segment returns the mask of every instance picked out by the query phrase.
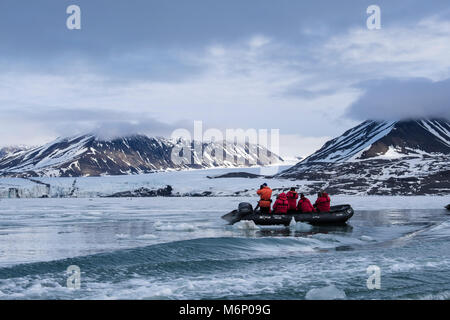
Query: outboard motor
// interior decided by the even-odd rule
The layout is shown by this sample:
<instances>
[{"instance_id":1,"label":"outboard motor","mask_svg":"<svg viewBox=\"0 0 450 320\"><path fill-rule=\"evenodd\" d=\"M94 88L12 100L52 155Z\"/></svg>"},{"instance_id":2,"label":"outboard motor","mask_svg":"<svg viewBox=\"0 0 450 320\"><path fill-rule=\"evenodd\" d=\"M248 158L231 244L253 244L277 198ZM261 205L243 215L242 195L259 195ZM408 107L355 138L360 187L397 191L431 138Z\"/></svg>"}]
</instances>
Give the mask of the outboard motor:
<instances>
[{"instance_id":1,"label":"outboard motor","mask_svg":"<svg viewBox=\"0 0 450 320\"><path fill-rule=\"evenodd\" d=\"M242 217L253 213L253 208L251 204L249 203L243 202L238 205L238 209L231 212L221 217L225 220L228 221L231 225L241 220Z\"/></svg>"},{"instance_id":2,"label":"outboard motor","mask_svg":"<svg viewBox=\"0 0 450 320\"><path fill-rule=\"evenodd\" d=\"M251 204L246 202L245 202L238 204L238 211L239 215L244 215L248 214L253 213L253 208Z\"/></svg>"}]
</instances>

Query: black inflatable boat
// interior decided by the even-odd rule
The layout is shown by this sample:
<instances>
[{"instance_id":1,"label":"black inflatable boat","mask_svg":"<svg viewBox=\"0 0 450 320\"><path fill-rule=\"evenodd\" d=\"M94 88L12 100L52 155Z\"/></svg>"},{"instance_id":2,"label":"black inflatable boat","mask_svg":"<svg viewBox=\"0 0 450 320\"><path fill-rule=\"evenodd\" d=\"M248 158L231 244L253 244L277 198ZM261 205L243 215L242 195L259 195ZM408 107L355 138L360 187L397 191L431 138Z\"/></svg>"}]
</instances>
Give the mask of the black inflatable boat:
<instances>
[{"instance_id":1,"label":"black inflatable boat","mask_svg":"<svg viewBox=\"0 0 450 320\"><path fill-rule=\"evenodd\" d=\"M250 220L259 225L289 225L294 217L296 222L306 222L315 225L340 225L344 224L353 216L354 212L351 206L346 204L344 205L331 206L330 212L312 213L289 212L286 214L272 214L262 213L259 211L254 211L250 203L240 203L239 208L221 217L231 224L241 221Z\"/></svg>"}]
</instances>

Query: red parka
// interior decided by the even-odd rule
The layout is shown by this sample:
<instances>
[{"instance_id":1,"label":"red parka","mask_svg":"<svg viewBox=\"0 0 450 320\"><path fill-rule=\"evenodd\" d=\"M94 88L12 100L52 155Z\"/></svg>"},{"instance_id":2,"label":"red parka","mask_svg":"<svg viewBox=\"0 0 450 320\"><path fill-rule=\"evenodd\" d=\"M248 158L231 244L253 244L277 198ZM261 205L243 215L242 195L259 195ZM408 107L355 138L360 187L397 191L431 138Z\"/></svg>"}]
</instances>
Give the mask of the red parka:
<instances>
[{"instance_id":1,"label":"red parka","mask_svg":"<svg viewBox=\"0 0 450 320\"><path fill-rule=\"evenodd\" d=\"M297 210L303 212L301 213L305 213L314 212L315 210L310 201L308 198L304 197L305 198L301 198L298 203L298 207Z\"/></svg>"},{"instance_id":2,"label":"red parka","mask_svg":"<svg viewBox=\"0 0 450 320\"><path fill-rule=\"evenodd\" d=\"M320 198L319 196L315 203L316 206L318 211L321 212L329 212L330 210L330 202L331 202L330 198L328 194L324 192Z\"/></svg>"},{"instance_id":3,"label":"red parka","mask_svg":"<svg viewBox=\"0 0 450 320\"><path fill-rule=\"evenodd\" d=\"M288 210L293 211L297 210L297 200L299 196L297 192L293 191L289 191L287 194L288 206Z\"/></svg>"},{"instance_id":4,"label":"red parka","mask_svg":"<svg viewBox=\"0 0 450 320\"><path fill-rule=\"evenodd\" d=\"M273 206L273 209L274 213L283 214L287 213L289 204L285 193L281 193L277 198Z\"/></svg>"}]
</instances>

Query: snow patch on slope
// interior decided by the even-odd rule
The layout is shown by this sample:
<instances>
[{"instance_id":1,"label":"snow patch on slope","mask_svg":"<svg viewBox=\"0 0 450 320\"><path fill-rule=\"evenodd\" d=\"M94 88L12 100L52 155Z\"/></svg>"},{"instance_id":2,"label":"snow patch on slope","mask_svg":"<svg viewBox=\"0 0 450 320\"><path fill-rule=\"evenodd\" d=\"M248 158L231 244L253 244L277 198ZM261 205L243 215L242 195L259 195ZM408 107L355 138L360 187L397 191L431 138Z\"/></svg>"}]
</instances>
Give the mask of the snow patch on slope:
<instances>
[{"instance_id":1,"label":"snow patch on slope","mask_svg":"<svg viewBox=\"0 0 450 320\"><path fill-rule=\"evenodd\" d=\"M390 133L396 121L391 121L379 123L372 121L367 121L359 126L350 130L343 135L331 141L321 149L306 159L301 163L316 162L334 162L357 161L363 152L369 149L373 143Z\"/></svg>"}]
</instances>

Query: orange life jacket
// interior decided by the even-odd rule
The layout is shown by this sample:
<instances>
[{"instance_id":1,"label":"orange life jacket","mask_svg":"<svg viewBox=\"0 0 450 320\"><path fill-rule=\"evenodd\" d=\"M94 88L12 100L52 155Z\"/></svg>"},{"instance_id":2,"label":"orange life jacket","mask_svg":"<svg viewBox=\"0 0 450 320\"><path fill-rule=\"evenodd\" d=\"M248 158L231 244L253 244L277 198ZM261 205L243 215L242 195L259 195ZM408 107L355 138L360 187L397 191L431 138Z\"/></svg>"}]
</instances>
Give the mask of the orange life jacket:
<instances>
[{"instance_id":1,"label":"orange life jacket","mask_svg":"<svg viewBox=\"0 0 450 320\"><path fill-rule=\"evenodd\" d=\"M260 197L259 206L262 207L269 207L270 209L271 204L271 200L272 190L267 186L266 186L261 189L258 190L257 193Z\"/></svg>"}]
</instances>

